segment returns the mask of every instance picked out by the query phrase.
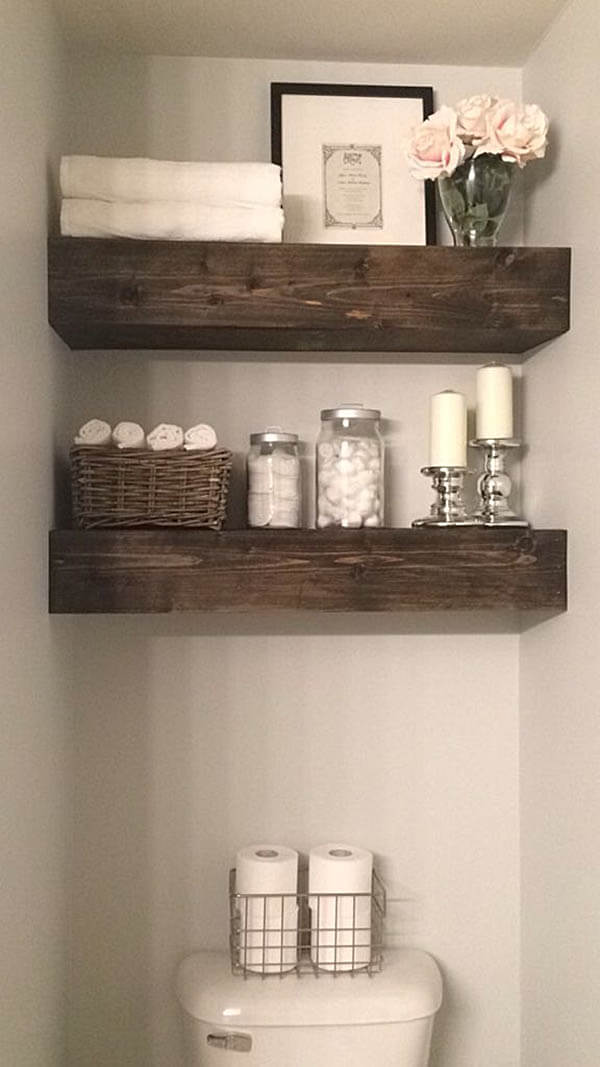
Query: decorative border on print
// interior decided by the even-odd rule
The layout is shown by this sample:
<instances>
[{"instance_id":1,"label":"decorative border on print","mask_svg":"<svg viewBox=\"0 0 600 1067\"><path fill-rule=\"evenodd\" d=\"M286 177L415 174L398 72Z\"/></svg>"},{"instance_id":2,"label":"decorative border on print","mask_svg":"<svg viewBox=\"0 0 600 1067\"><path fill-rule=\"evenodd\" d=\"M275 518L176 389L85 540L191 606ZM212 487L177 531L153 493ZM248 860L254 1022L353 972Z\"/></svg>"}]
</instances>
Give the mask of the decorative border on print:
<instances>
[{"instance_id":1,"label":"decorative border on print","mask_svg":"<svg viewBox=\"0 0 600 1067\"><path fill-rule=\"evenodd\" d=\"M361 145L351 144L349 145L322 145L322 162L324 222L325 228L338 228L354 230L371 229L383 229L383 189L381 164L382 160L382 146L376 145ZM378 165L379 191L379 210L371 221L356 224L340 222L328 209L327 198L326 165L329 158L338 150L355 150L370 153L375 159Z\"/></svg>"}]
</instances>

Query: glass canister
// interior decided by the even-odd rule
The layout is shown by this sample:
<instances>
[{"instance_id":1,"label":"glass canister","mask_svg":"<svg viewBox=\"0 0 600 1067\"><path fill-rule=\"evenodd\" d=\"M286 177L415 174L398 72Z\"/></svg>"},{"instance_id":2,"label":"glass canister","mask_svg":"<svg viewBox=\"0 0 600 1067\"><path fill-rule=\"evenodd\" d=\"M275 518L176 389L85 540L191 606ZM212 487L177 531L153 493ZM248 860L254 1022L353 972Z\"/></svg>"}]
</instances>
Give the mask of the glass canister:
<instances>
[{"instance_id":1,"label":"glass canister","mask_svg":"<svg viewBox=\"0 0 600 1067\"><path fill-rule=\"evenodd\" d=\"M300 524L301 492L300 467L298 452L298 435L285 432L279 427L269 427L263 432L250 434L250 447L247 459L248 485L248 523L250 527L297 528Z\"/></svg>"},{"instance_id":2,"label":"glass canister","mask_svg":"<svg viewBox=\"0 0 600 1067\"><path fill-rule=\"evenodd\" d=\"M378 427L382 412L357 404L351 404L321 411L322 428L317 443L317 527L338 526L350 528L383 526L384 508L384 443Z\"/></svg>"}]
</instances>

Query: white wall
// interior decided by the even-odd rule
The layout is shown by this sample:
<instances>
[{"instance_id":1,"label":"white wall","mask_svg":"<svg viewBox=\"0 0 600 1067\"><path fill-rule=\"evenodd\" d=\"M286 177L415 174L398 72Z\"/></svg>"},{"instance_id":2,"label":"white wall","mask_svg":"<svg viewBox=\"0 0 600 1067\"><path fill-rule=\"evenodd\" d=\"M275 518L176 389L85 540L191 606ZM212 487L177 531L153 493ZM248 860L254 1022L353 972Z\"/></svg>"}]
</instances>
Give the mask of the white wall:
<instances>
[{"instance_id":1,"label":"white wall","mask_svg":"<svg viewBox=\"0 0 600 1067\"><path fill-rule=\"evenodd\" d=\"M226 875L236 847L259 837L275 837L304 848L330 836L342 835L375 848L392 891L390 925L392 941L421 945L437 955L445 971L447 998L435 1040L433 1067L514 1067L519 1062L518 637L504 633L476 635L481 621L466 619L462 636L444 634L448 621L433 620L433 635L408 634L406 620L322 617L239 619L82 619L77 638L76 784L70 1049L72 1067L179 1067L178 1020L172 993L173 968L184 953L201 945L226 945ZM391 522L404 526L429 506L429 489L418 472L426 457L427 408L429 393L450 385L473 393L473 367L410 366L328 357L326 361L179 354L89 353L80 357L72 384L72 426L88 417L191 420L198 414L215 422L222 440L242 453L249 431L279 421L299 431L309 450L318 431L318 409L348 398L380 406L389 418ZM490 86L507 95L520 95L519 71L99 57L74 58L70 65L71 151L186 157L269 158L268 86L271 80L323 80L434 84L442 101ZM521 232L517 203L511 233Z\"/></svg>"},{"instance_id":2,"label":"white wall","mask_svg":"<svg viewBox=\"0 0 600 1067\"><path fill-rule=\"evenodd\" d=\"M530 166L532 185L528 199L527 243L573 246L573 330L526 364L524 382L528 453L524 474L529 512L538 524L569 528L570 613L524 636L521 643L523 908L523 1067L596 1067L600 1048L599 883L598 814L600 807L600 663L597 651L600 614L599 512L594 473L600 401L600 374L598 362L598 292L600 273L597 191L600 156L598 141L598 101L600 93L600 10L596 0L573 0L524 70L524 99L538 102L551 116L553 150L547 162Z\"/></svg>"},{"instance_id":3,"label":"white wall","mask_svg":"<svg viewBox=\"0 0 600 1067\"><path fill-rule=\"evenodd\" d=\"M65 916L64 912L68 727L69 723L65 643L47 616L47 532L53 520L54 448L66 383L60 345L46 323L46 240L51 160L60 150L60 113L63 105L61 53L49 4L39 0L10 0L2 5L0 139L0 359L2 370L1 468L0 479L3 514L0 536L1 627L0 659L2 742L0 748L0 852L3 860L0 881L0 1060L9 1067L58 1067L64 1063L63 1033Z\"/></svg>"}]
</instances>

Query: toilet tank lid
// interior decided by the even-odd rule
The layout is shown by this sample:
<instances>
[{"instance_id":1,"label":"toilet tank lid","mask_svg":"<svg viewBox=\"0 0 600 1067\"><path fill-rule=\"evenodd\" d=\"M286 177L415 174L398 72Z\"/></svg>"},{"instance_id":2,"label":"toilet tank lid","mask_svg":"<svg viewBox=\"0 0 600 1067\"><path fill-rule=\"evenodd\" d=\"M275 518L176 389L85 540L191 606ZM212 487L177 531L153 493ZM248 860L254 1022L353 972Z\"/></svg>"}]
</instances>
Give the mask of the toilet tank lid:
<instances>
[{"instance_id":1,"label":"toilet tank lid","mask_svg":"<svg viewBox=\"0 0 600 1067\"><path fill-rule=\"evenodd\" d=\"M257 1027L361 1025L383 1023L408 1022L433 1015L440 1006L442 998L442 980L437 964L427 953L413 949L386 950L382 971L370 977L365 973L336 976L322 972L317 979L311 973L301 977L291 974L282 978L251 976L246 979L232 974L228 954L207 951L199 952L184 959L177 973L177 992L180 1003L190 1015L211 1025Z\"/></svg>"}]
</instances>

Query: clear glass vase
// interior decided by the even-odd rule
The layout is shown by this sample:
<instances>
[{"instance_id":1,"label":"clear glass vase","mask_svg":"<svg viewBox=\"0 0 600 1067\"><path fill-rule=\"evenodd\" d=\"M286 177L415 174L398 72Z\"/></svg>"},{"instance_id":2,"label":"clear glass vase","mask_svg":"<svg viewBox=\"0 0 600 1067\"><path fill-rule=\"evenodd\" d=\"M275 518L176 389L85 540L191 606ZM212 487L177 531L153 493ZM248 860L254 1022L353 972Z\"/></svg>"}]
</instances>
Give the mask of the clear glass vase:
<instances>
[{"instance_id":1,"label":"clear glass vase","mask_svg":"<svg viewBox=\"0 0 600 1067\"><path fill-rule=\"evenodd\" d=\"M437 182L442 207L456 246L473 247L488 247L496 245L498 232L507 211L514 172L516 164L504 161L499 155L487 153L467 160L458 166L451 177L440 177Z\"/></svg>"}]
</instances>

